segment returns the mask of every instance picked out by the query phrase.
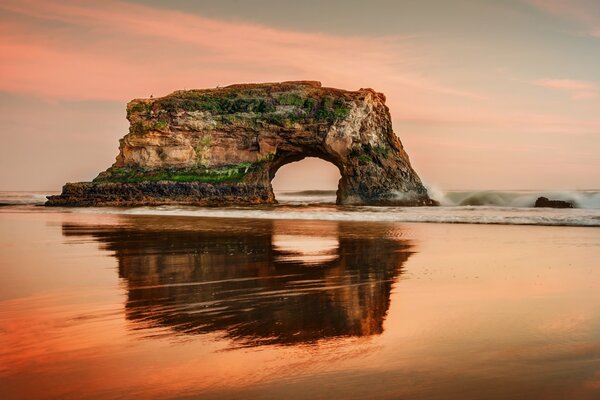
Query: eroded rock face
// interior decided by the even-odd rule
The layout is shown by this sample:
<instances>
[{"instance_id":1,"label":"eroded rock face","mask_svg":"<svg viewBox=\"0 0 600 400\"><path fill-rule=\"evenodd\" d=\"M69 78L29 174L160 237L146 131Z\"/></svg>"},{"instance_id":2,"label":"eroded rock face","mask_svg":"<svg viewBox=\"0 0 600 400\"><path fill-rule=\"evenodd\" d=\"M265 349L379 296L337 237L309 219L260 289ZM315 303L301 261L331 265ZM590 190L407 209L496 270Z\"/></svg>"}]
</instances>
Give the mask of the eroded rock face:
<instances>
[{"instance_id":1,"label":"eroded rock face","mask_svg":"<svg viewBox=\"0 0 600 400\"><path fill-rule=\"evenodd\" d=\"M385 96L370 89L351 91L321 87L320 82L301 82L236 85L215 89L178 91L161 98L132 100L127 107L127 117L130 122L130 132L120 140L120 151L115 163L91 182L65 184L62 195L49 197L48 205L83 205L218 204L275 203L271 182L280 166L309 157L317 157L337 165L341 175L337 195L338 204L433 205L399 140L392 130L390 114L385 104Z\"/></svg>"}]
</instances>

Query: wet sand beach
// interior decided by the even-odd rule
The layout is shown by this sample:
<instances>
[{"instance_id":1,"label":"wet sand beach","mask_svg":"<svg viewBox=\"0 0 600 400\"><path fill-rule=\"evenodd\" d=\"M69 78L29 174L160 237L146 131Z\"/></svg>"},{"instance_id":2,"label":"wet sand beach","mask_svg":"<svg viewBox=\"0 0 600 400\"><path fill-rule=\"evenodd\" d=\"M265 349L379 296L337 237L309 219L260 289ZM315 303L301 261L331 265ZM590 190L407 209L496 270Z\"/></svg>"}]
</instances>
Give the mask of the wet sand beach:
<instances>
[{"instance_id":1,"label":"wet sand beach","mask_svg":"<svg viewBox=\"0 0 600 400\"><path fill-rule=\"evenodd\" d=\"M597 399L600 392L600 228L532 226L224 218L82 213L25 206L1 208L0 222L0 397L9 399L106 398L275 398L481 399Z\"/></svg>"}]
</instances>

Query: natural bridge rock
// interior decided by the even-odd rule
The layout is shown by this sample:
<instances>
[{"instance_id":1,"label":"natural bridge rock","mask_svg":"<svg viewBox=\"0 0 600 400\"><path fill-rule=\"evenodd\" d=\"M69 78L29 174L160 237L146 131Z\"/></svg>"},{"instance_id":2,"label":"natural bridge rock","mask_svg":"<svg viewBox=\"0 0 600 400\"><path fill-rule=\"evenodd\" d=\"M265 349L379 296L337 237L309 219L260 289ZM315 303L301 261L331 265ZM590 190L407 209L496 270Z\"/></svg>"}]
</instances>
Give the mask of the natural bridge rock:
<instances>
[{"instance_id":1,"label":"natural bridge rock","mask_svg":"<svg viewBox=\"0 0 600 400\"><path fill-rule=\"evenodd\" d=\"M120 142L120 151L115 164L91 182L65 184L61 195L49 197L47 204L73 206L185 204L206 205L264 203L275 203L271 182L280 166L309 157L317 157L337 165L341 175L337 193L337 203L349 204L433 205L399 140L393 131L389 111L385 104L385 96L370 89L351 91L322 87L319 82L300 81L279 83L234 85L215 89L178 91L164 97L132 100L127 107L127 117L130 122L130 131Z\"/></svg>"}]
</instances>

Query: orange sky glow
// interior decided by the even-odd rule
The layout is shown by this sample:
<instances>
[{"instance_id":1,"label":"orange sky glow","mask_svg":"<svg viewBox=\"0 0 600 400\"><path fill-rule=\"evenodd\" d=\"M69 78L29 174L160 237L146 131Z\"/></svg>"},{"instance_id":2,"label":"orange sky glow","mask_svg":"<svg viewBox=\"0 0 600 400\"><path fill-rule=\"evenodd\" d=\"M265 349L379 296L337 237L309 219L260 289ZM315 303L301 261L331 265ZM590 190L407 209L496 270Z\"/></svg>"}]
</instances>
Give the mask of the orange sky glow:
<instances>
[{"instance_id":1,"label":"orange sky glow","mask_svg":"<svg viewBox=\"0 0 600 400\"><path fill-rule=\"evenodd\" d=\"M600 14L589 1L564 2L547 0L492 2L457 1L458 10L445 12L443 2L428 11L408 2L377 1L370 6L350 4L336 16L324 12L311 18L289 12L287 17L267 18L269 7L284 10L292 3L259 2L255 16L238 9L237 14L200 3L174 2L170 9L151 1L69 1L5 0L0 6L0 124L3 145L0 151L0 190L58 190L65 181L89 180L115 160L119 138L126 134L125 103L133 98L165 95L175 90L221 86L244 82L271 82L287 80L320 80L324 85L352 90L368 86L386 94L396 131L424 183L446 189L597 189L600 176L600 43ZM292 187L302 190L336 184L334 175L320 176L318 165L308 162ZM374 12L396 16L388 21L368 17ZM320 5L310 2L305 6L318 14Z\"/></svg>"}]
</instances>

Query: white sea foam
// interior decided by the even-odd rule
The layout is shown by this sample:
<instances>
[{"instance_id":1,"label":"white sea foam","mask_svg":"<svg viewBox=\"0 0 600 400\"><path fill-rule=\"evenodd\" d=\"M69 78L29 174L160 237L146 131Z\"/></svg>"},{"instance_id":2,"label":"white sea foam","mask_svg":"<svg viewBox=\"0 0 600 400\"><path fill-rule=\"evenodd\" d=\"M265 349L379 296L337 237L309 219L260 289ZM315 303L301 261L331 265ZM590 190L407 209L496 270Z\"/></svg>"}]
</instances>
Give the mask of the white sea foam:
<instances>
[{"instance_id":1,"label":"white sea foam","mask_svg":"<svg viewBox=\"0 0 600 400\"><path fill-rule=\"evenodd\" d=\"M35 192L13 191L4 191L0 193L0 205L28 205L26 204L39 205L46 203L46 196L53 194L57 194L59 193L41 192Z\"/></svg>"},{"instance_id":2,"label":"white sea foam","mask_svg":"<svg viewBox=\"0 0 600 400\"><path fill-rule=\"evenodd\" d=\"M438 201L444 206L488 206L511 207L533 207L537 198L543 196L553 200L560 200L572 202L577 208L592 209L600 209L600 191L593 190L577 191L494 191L490 190L486 191L444 191L434 188L428 188L431 197Z\"/></svg>"},{"instance_id":3,"label":"white sea foam","mask_svg":"<svg viewBox=\"0 0 600 400\"><path fill-rule=\"evenodd\" d=\"M285 204L303 204L326 203L336 204L336 191L318 190L311 190L309 191L285 191L277 192L276 196L279 202Z\"/></svg>"},{"instance_id":4,"label":"white sea foam","mask_svg":"<svg viewBox=\"0 0 600 400\"><path fill-rule=\"evenodd\" d=\"M166 206L127 208L69 208L70 211L82 213L103 213L133 215L161 215L224 218L243 218L308 220L357 221L454 223L481 224L536 225L561 226L583 226L600 227L600 191L550 192L501 192L497 191L475 192L443 192L430 190L430 195L442 203L440 207L397 207L335 206L335 192L289 192L276 194L280 204L272 206L227 207L216 208L206 207ZM43 204L46 194L38 192L0 192L0 204L27 205ZM531 208L531 205L540 194L552 199L575 201L579 208L569 209ZM469 203L482 205L464 205Z\"/></svg>"},{"instance_id":5,"label":"white sea foam","mask_svg":"<svg viewBox=\"0 0 600 400\"><path fill-rule=\"evenodd\" d=\"M508 207L519 207L528 208L533 207L537 198L543 196L553 200L560 200L572 202L576 208L591 209L600 209L600 191L595 190L567 191L498 191L492 190L470 191L446 191L433 187L428 187L429 196L440 202L440 205L449 207L456 206L485 206ZM294 204L335 203L336 195L335 191L308 191L294 192L277 192L277 198L281 203Z\"/></svg>"},{"instance_id":6,"label":"white sea foam","mask_svg":"<svg viewBox=\"0 0 600 400\"><path fill-rule=\"evenodd\" d=\"M77 212L90 213L108 213L132 215L161 215L222 218L252 218L278 220L284 219L295 220L365 221L396 222L423 222L446 223L487 224L564 226L583 226L600 227L600 210L566 209L539 209L488 207L345 207L303 207L239 208L205 208L193 207L162 206L158 207L143 207L127 209L111 208L80 208Z\"/></svg>"}]
</instances>

